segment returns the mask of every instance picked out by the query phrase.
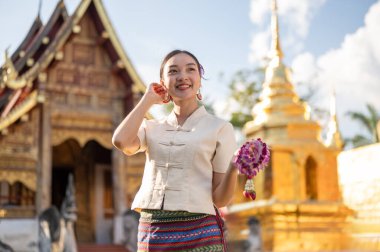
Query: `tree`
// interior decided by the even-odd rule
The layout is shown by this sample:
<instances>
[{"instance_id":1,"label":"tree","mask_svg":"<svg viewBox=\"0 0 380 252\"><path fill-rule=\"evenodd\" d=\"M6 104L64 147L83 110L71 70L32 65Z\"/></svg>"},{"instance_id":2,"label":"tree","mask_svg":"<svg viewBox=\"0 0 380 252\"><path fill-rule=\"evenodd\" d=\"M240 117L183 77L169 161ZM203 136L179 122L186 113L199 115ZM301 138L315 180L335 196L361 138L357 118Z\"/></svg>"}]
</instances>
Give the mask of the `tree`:
<instances>
[{"instance_id":1,"label":"tree","mask_svg":"<svg viewBox=\"0 0 380 252\"><path fill-rule=\"evenodd\" d=\"M246 122L253 120L251 111L254 105L258 100L262 87L261 82L262 84L264 69L262 68L252 69L243 69L238 71L233 75L229 85L229 98L226 105L225 112L230 114L230 121L232 125L238 128L242 128Z\"/></svg>"},{"instance_id":2,"label":"tree","mask_svg":"<svg viewBox=\"0 0 380 252\"><path fill-rule=\"evenodd\" d=\"M366 136L361 134L358 134L351 138L346 139L346 141L350 142L355 146L353 147L357 147L370 144L379 142L379 134L377 130L377 124L380 119L380 115L372 104L367 104L366 107L369 114L369 115L359 112L355 111L351 111L347 112L347 115L351 117L351 119L356 121L360 123L369 134L369 137Z\"/></svg>"},{"instance_id":3,"label":"tree","mask_svg":"<svg viewBox=\"0 0 380 252\"><path fill-rule=\"evenodd\" d=\"M236 72L231 79L229 86L229 97L225 111L226 113L230 114L230 121L236 128L242 128L246 122L253 120L253 117L251 112L253 107L259 100L259 96L262 90L262 84L264 80L265 67L250 69L243 69ZM318 86L316 83L317 76L311 76L309 80L304 82L298 82L297 85L299 89L300 97L301 101L307 102L310 106L312 110L312 117L323 125L326 125L330 116L328 111L318 106Z\"/></svg>"}]
</instances>

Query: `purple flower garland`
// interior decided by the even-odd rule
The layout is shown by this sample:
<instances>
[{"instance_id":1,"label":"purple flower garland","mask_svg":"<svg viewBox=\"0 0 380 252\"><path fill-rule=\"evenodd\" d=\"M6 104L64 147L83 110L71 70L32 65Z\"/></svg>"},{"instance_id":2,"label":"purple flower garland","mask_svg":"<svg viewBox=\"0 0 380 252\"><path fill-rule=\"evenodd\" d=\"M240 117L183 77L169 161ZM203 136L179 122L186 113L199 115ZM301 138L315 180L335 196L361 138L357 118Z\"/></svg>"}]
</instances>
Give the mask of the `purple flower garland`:
<instances>
[{"instance_id":1,"label":"purple flower garland","mask_svg":"<svg viewBox=\"0 0 380 252\"><path fill-rule=\"evenodd\" d=\"M241 146L238 152L233 161L234 164L241 174L245 174L247 177L247 181L245 185L245 189L243 193L244 196L253 200L256 198L256 194L252 178L257 175L259 171L264 169L269 163L270 157L270 153L269 149L266 144L259 138L248 141Z\"/></svg>"}]
</instances>

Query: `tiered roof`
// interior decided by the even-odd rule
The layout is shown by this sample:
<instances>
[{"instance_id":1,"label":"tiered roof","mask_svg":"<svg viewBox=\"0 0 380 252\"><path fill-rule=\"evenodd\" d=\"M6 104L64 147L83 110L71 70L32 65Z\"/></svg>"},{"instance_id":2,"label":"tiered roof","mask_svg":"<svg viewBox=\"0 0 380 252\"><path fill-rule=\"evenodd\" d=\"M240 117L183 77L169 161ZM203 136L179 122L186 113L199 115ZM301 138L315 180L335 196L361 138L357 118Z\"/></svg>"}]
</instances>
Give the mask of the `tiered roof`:
<instances>
[{"instance_id":1,"label":"tiered roof","mask_svg":"<svg viewBox=\"0 0 380 252\"><path fill-rule=\"evenodd\" d=\"M12 55L5 54L5 61L0 71L0 130L3 134L7 132L6 128L18 120L21 116L29 111L39 102L44 102L41 89L38 84L38 78L44 78L44 72L52 62L62 57L61 49L71 34L80 32L80 27L78 24L85 14L89 13L94 22L98 34L104 48L115 67L121 70L120 75L126 85L132 85L133 92L141 92L145 90L145 86L137 74L126 54L117 36L107 15L101 0L82 0L77 8L72 15L68 14L63 0L60 0L57 4L51 16L44 26L38 15L35 19L25 38Z\"/></svg>"}]
</instances>

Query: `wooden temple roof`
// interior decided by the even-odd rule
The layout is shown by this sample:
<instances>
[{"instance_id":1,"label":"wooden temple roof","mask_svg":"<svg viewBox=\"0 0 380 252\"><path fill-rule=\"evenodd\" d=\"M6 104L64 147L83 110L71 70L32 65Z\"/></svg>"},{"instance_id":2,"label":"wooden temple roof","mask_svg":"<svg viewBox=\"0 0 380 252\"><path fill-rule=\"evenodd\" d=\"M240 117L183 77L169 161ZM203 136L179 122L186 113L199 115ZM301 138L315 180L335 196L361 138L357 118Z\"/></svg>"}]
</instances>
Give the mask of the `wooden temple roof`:
<instances>
[{"instance_id":1,"label":"wooden temple roof","mask_svg":"<svg viewBox=\"0 0 380 252\"><path fill-rule=\"evenodd\" d=\"M11 58L12 61L15 62L25 54L25 51L26 49L30 44L34 38L38 33L43 26L43 24L40 18L40 16L37 16L29 30L26 36L22 42L12 55Z\"/></svg>"},{"instance_id":2,"label":"wooden temple roof","mask_svg":"<svg viewBox=\"0 0 380 252\"><path fill-rule=\"evenodd\" d=\"M132 65L123 48L111 24L101 0L82 0L72 15L68 14L63 0L60 0L57 4L47 23L43 25L39 17L35 19L25 38L9 58L6 52L6 58L4 63L0 70L0 130L1 132L20 118L23 114L28 112L39 102L43 102L43 98L40 94L40 88L38 84L38 78L59 55L61 49L72 34L80 31L78 24L86 13L89 13L95 25L96 30L102 42L103 47L108 54L111 61L117 68L121 69L120 75L126 85L132 84L132 88L133 92L144 92L145 86Z\"/></svg>"},{"instance_id":3,"label":"wooden temple roof","mask_svg":"<svg viewBox=\"0 0 380 252\"><path fill-rule=\"evenodd\" d=\"M29 69L28 65L32 65L37 62L49 45L49 43L55 39L58 32L68 18L68 13L62 0L57 5L51 16L46 24L38 30L38 33L26 42L25 48L21 51L24 56L21 58L19 54L18 60L14 62L17 71L22 74Z\"/></svg>"}]
</instances>

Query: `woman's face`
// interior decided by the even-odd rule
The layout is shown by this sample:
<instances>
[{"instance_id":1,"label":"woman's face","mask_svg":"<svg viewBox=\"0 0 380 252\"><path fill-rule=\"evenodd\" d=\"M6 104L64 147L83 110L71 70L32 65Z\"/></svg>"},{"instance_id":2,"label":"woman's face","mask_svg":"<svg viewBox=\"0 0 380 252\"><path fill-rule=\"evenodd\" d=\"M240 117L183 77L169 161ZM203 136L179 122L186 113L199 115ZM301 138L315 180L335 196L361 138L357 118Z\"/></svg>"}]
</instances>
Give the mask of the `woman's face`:
<instances>
[{"instance_id":1,"label":"woman's face","mask_svg":"<svg viewBox=\"0 0 380 252\"><path fill-rule=\"evenodd\" d=\"M180 53L175 55L168 60L164 66L163 77L163 83L168 90L169 94L175 100L195 99L197 92L201 85L201 79L197 64L195 60L190 56L184 53Z\"/></svg>"}]
</instances>

